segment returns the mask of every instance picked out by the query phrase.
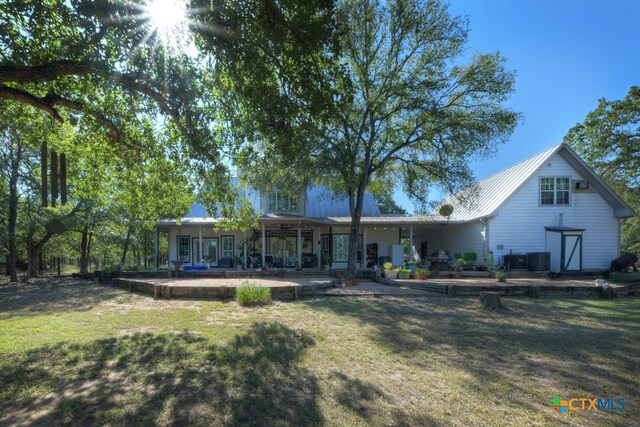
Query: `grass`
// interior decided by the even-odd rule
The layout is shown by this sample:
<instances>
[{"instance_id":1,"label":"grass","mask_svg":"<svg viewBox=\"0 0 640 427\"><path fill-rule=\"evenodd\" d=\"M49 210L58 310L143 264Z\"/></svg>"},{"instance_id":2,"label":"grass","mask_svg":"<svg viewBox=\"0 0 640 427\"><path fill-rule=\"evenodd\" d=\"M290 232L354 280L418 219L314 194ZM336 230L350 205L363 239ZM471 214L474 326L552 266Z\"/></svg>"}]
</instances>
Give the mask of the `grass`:
<instances>
[{"instance_id":1,"label":"grass","mask_svg":"<svg viewBox=\"0 0 640 427\"><path fill-rule=\"evenodd\" d=\"M640 300L547 299L501 298L510 309L508 313L484 313L471 308L477 299L429 297L417 299L395 298L317 298L294 303L275 303L245 311L234 302L158 300L87 282L51 280L33 283L0 286L0 425L31 424L52 425L363 425L574 425L635 425L640 418L638 407L640 384ZM617 412L567 412L559 416L548 407L554 397L624 397L627 409Z\"/></svg>"},{"instance_id":2,"label":"grass","mask_svg":"<svg viewBox=\"0 0 640 427\"><path fill-rule=\"evenodd\" d=\"M240 305L247 306L263 305L271 303L271 289L267 287L255 285L248 282L245 282L236 289L236 300Z\"/></svg>"}]
</instances>

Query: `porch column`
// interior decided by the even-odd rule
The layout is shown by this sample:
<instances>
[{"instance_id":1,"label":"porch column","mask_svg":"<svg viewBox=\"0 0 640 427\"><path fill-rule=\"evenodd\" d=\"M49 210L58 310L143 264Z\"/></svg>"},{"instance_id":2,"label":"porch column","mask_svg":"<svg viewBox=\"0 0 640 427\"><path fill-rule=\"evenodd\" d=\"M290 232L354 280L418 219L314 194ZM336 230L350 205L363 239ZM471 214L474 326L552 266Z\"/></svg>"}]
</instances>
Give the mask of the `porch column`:
<instances>
[{"instance_id":1,"label":"porch column","mask_svg":"<svg viewBox=\"0 0 640 427\"><path fill-rule=\"evenodd\" d=\"M302 246L301 225L301 221L298 222L297 241L297 269L301 269Z\"/></svg>"},{"instance_id":2,"label":"porch column","mask_svg":"<svg viewBox=\"0 0 640 427\"><path fill-rule=\"evenodd\" d=\"M266 235L265 224L263 221L262 226L262 248L261 253L262 261L261 259L262 264L261 264L263 268L266 267L265 255L266 253Z\"/></svg>"},{"instance_id":3,"label":"porch column","mask_svg":"<svg viewBox=\"0 0 640 427\"><path fill-rule=\"evenodd\" d=\"M159 234L159 230L157 226L156 226L155 230L154 239L154 270L157 270L159 266L158 258Z\"/></svg>"},{"instance_id":4,"label":"porch column","mask_svg":"<svg viewBox=\"0 0 640 427\"><path fill-rule=\"evenodd\" d=\"M202 227L199 227L199 251L200 259L198 262L202 260L203 258L203 250L202 231Z\"/></svg>"},{"instance_id":5,"label":"porch column","mask_svg":"<svg viewBox=\"0 0 640 427\"><path fill-rule=\"evenodd\" d=\"M362 226L363 234L363 238L362 245L363 243L362 252L362 268L366 268L367 262L367 253L366 249L367 245L367 231L365 226Z\"/></svg>"},{"instance_id":6,"label":"porch column","mask_svg":"<svg viewBox=\"0 0 640 427\"><path fill-rule=\"evenodd\" d=\"M410 255L414 262L416 259L416 252L414 247L413 234L413 226L410 226L409 235Z\"/></svg>"},{"instance_id":7,"label":"porch column","mask_svg":"<svg viewBox=\"0 0 640 427\"><path fill-rule=\"evenodd\" d=\"M244 258L243 265L244 263L244 269L248 268L247 267L247 262L248 254L247 247L247 243L246 230L243 234L244 238L243 242Z\"/></svg>"}]
</instances>

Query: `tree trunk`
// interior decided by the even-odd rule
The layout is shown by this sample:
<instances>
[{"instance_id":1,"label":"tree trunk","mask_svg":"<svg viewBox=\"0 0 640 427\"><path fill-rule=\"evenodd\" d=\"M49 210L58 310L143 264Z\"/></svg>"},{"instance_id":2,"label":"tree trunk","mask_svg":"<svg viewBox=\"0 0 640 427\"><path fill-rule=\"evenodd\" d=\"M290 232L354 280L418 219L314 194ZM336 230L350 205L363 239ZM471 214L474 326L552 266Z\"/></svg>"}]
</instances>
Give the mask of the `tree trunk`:
<instances>
[{"instance_id":1,"label":"tree trunk","mask_svg":"<svg viewBox=\"0 0 640 427\"><path fill-rule=\"evenodd\" d=\"M498 310L505 309L500 300L498 292L480 292L480 308L484 309L493 310Z\"/></svg>"},{"instance_id":2,"label":"tree trunk","mask_svg":"<svg viewBox=\"0 0 640 427\"><path fill-rule=\"evenodd\" d=\"M147 248L148 236L146 231L144 232L143 247L143 251L144 267L145 272L147 269Z\"/></svg>"},{"instance_id":3,"label":"tree trunk","mask_svg":"<svg viewBox=\"0 0 640 427\"><path fill-rule=\"evenodd\" d=\"M55 208L58 197L58 159L56 151L52 151L51 154L50 166L51 168L51 206Z\"/></svg>"},{"instance_id":4,"label":"tree trunk","mask_svg":"<svg viewBox=\"0 0 640 427\"><path fill-rule=\"evenodd\" d=\"M133 219L131 219L127 231L127 235L124 243L123 252L121 259L121 263L123 267L125 265L126 257L128 249L130 242L131 235L133 230Z\"/></svg>"},{"instance_id":5,"label":"tree trunk","mask_svg":"<svg viewBox=\"0 0 640 427\"><path fill-rule=\"evenodd\" d=\"M81 277L86 277L88 274L88 225L85 225L81 232L81 240L80 245L81 245L80 268L80 273Z\"/></svg>"},{"instance_id":6,"label":"tree trunk","mask_svg":"<svg viewBox=\"0 0 640 427\"><path fill-rule=\"evenodd\" d=\"M358 240L361 218L363 210L364 198L365 191L369 181L369 174L365 174L361 178L356 191L351 190L349 196L349 201L351 217L351 221L349 245L348 266L348 271L354 274L354 278L357 268L357 262Z\"/></svg>"},{"instance_id":7,"label":"tree trunk","mask_svg":"<svg viewBox=\"0 0 640 427\"><path fill-rule=\"evenodd\" d=\"M90 234L89 232L87 247L87 255L86 253L87 259L87 267L88 269L90 265L91 255L91 249L93 233L94 226L92 224L91 230Z\"/></svg>"},{"instance_id":8,"label":"tree trunk","mask_svg":"<svg viewBox=\"0 0 640 427\"><path fill-rule=\"evenodd\" d=\"M48 153L47 142L43 140L41 147L41 202L42 207L48 207L48 174L47 176L48 168Z\"/></svg>"},{"instance_id":9,"label":"tree trunk","mask_svg":"<svg viewBox=\"0 0 640 427\"><path fill-rule=\"evenodd\" d=\"M44 236L35 244L33 242L33 237L32 231L30 231L28 248L29 260L30 260L28 268L28 277L37 277L37 269L36 263L32 260L36 260L41 252L43 247L50 239L55 233L49 229Z\"/></svg>"},{"instance_id":10,"label":"tree trunk","mask_svg":"<svg viewBox=\"0 0 640 427\"><path fill-rule=\"evenodd\" d=\"M17 255L16 232L17 218L18 196L18 179L19 167L22 155L22 144L18 141L16 150L10 149L10 159L11 165L9 177L9 200L8 237L8 248L9 252L8 263L8 271L11 283L18 281L17 272Z\"/></svg>"}]
</instances>

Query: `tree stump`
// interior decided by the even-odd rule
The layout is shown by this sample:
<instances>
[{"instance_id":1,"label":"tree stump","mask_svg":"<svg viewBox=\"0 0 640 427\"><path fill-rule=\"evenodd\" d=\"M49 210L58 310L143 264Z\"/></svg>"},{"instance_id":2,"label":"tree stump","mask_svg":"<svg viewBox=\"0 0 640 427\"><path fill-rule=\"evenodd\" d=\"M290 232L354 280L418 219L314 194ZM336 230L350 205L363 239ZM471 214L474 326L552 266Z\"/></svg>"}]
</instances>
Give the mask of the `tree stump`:
<instances>
[{"instance_id":1,"label":"tree stump","mask_svg":"<svg viewBox=\"0 0 640 427\"><path fill-rule=\"evenodd\" d=\"M529 291L529 296L532 298L539 298L540 296L540 286L532 285L534 286L530 286Z\"/></svg>"},{"instance_id":2,"label":"tree stump","mask_svg":"<svg viewBox=\"0 0 640 427\"><path fill-rule=\"evenodd\" d=\"M506 308L503 306L499 297L499 292L480 292L480 308L491 310L499 310Z\"/></svg>"}]
</instances>

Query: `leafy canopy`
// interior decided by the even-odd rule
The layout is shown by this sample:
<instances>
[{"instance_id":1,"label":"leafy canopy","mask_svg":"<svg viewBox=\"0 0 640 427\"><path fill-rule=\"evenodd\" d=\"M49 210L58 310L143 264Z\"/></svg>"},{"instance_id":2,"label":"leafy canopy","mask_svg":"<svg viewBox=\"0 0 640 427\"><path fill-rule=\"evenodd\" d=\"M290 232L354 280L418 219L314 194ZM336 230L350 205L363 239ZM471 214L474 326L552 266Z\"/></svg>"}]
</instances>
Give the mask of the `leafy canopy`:
<instances>
[{"instance_id":1,"label":"leafy canopy","mask_svg":"<svg viewBox=\"0 0 640 427\"><path fill-rule=\"evenodd\" d=\"M565 136L564 141L572 146L596 171L636 212L640 211L640 87L632 86L624 99L611 101L600 99L595 110L587 114L584 122L576 124ZM640 254L640 221L637 216L625 220L621 229L621 241L623 250Z\"/></svg>"},{"instance_id":2,"label":"leafy canopy","mask_svg":"<svg viewBox=\"0 0 640 427\"><path fill-rule=\"evenodd\" d=\"M366 191L372 182L386 182L400 186L416 201L426 204L429 189L436 185L452 193L472 182L473 177L468 165L471 157L490 155L495 149L495 143L505 140L517 123L519 115L502 105L514 90L514 73L505 68L505 59L497 53L474 55L466 65L462 62L468 30L467 19L450 15L446 4L442 1L400 0L382 1L370 0L338 1L336 12L339 73L323 74L333 96L327 122L323 122L317 133L296 142L295 154L267 142L264 148L242 166L263 183L271 177L280 179L283 170L294 180L304 177L328 185L335 192L349 197L352 220L351 228L350 267L355 263L355 244ZM270 176L266 171L277 171ZM388 192L394 187L387 184Z\"/></svg>"}]
</instances>

